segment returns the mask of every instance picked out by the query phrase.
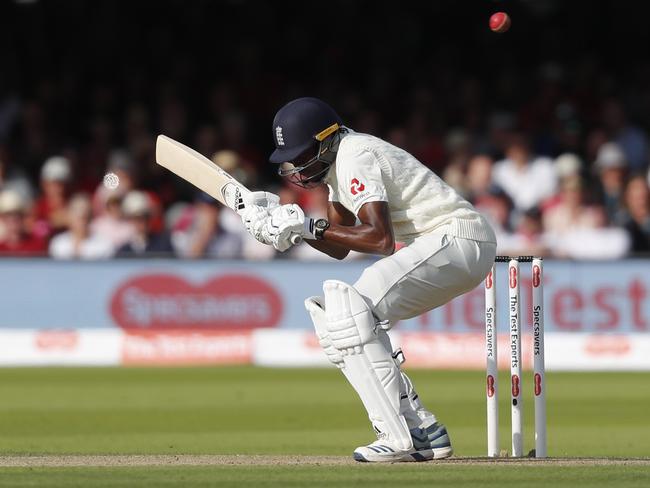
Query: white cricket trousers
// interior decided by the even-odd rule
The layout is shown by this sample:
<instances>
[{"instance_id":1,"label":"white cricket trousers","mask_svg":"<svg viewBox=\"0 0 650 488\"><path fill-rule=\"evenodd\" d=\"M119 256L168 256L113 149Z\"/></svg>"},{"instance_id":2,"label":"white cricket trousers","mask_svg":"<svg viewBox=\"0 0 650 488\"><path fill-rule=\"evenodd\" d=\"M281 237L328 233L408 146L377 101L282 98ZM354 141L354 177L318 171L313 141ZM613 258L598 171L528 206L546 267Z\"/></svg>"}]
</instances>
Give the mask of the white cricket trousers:
<instances>
[{"instance_id":1,"label":"white cricket trousers","mask_svg":"<svg viewBox=\"0 0 650 488\"><path fill-rule=\"evenodd\" d=\"M475 288L486 276L494 262L496 251L496 243L482 242L436 233L431 233L416 238L414 242L391 255L378 261L365 269L358 281L353 286L367 299L378 319L387 320L393 325L396 321L414 317L447 303L454 298Z\"/></svg>"}]
</instances>

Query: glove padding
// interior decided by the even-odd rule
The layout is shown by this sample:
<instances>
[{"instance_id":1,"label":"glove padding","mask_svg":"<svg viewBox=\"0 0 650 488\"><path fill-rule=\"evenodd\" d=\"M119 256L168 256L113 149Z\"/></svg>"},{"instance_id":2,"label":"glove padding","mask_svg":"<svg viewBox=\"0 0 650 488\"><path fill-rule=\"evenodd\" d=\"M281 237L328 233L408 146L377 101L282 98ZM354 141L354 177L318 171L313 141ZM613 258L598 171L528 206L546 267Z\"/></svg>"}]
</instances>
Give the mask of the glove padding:
<instances>
[{"instance_id":1,"label":"glove padding","mask_svg":"<svg viewBox=\"0 0 650 488\"><path fill-rule=\"evenodd\" d=\"M280 199L278 195L269 192L261 191L257 191L248 193L243 196L242 200L245 206L246 207L255 205L267 208L269 211L274 208L279 206Z\"/></svg>"},{"instance_id":2,"label":"glove padding","mask_svg":"<svg viewBox=\"0 0 650 488\"><path fill-rule=\"evenodd\" d=\"M272 209L270 213L270 217L266 222L266 232L270 238L273 246L277 251L284 252L289 249L293 245L291 241L292 236L297 235L305 236L306 234L311 235L306 229L311 219L306 219L303 210L296 204L287 204Z\"/></svg>"},{"instance_id":3,"label":"glove padding","mask_svg":"<svg viewBox=\"0 0 650 488\"><path fill-rule=\"evenodd\" d=\"M243 194L244 211L239 212L243 223L246 229L255 239L264 244L271 245L272 243L270 237L266 231L266 220L268 219L270 210L279 206L279 196L269 192L259 191Z\"/></svg>"},{"instance_id":4,"label":"glove padding","mask_svg":"<svg viewBox=\"0 0 650 488\"><path fill-rule=\"evenodd\" d=\"M267 222L270 218L267 208L259 205L246 205L244 210L241 213L242 222L249 233L258 241L264 244L271 245L272 243L271 237L267 231Z\"/></svg>"}]
</instances>

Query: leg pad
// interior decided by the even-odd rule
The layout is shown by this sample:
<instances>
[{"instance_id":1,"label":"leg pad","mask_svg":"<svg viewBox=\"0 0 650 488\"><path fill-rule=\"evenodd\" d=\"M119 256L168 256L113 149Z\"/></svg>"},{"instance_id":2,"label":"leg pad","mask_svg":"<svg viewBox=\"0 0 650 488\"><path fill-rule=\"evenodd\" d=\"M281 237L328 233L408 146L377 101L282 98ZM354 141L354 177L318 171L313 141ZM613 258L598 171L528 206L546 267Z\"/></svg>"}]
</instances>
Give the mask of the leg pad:
<instances>
[{"instance_id":1,"label":"leg pad","mask_svg":"<svg viewBox=\"0 0 650 488\"><path fill-rule=\"evenodd\" d=\"M329 280L324 283L326 325L331 344L342 356L346 376L361 398L375 429L394 443L399 449L406 450L412 448L412 439L405 418L400 412L400 371L395 359L382 343L380 335L386 333L378 323L371 309L364 299L352 286L340 281Z\"/></svg>"}]
</instances>

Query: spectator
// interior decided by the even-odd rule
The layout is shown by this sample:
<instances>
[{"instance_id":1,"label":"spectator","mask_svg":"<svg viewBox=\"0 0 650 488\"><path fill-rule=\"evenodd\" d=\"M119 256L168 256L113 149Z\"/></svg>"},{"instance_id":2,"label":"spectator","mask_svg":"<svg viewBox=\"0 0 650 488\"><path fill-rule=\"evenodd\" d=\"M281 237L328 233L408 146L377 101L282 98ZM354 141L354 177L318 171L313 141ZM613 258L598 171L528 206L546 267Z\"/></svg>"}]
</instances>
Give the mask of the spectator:
<instances>
[{"instance_id":1,"label":"spectator","mask_svg":"<svg viewBox=\"0 0 650 488\"><path fill-rule=\"evenodd\" d=\"M496 186L491 186L487 192L475 198L473 203L476 209L486 217L494 229L497 239L497 252L502 253L515 246L512 243L513 236L511 222L511 213L513 206L512 201L505 192Z\"/></svg>"},{"instance_id":2,"label":"spectator","mask_svg":"<svg viewBox=\"0 0 650 488\"><path fill-rule=\"evenodd\" d=\"M122 211L125 217L132 226L133 230L132 236L128 242L118 249L116 257L141 257L153 255L171 257L175 256L175 254L169 234L165 232L154 232L151 226L152 212L153 208L149 196L144 192L134 190L127 194L122 203Z\"/></svg>"},{"instance_id":3,"label":"spectator","mask_svg":"<svg viewBox=\"0 0 650 488\"><path fill-rule=\"evenodd\" d=\"M650 253L650 190L646 180L642 175L638 175L631 178L626 185L624 193L624 203L626 209L624 227L630 236L631 244L631 252L635 254Z\"/></svg>"},{"instance_id":4,"label":"spectator","mask_svg":"<svg viewBox=\"0 0 650 488\"><path fill-rule=\"evenodd\" d=\"M60 156L55 156L46 160L41 170L40 176L42 193L35 204L36 231L43 237L52 235L65 229L67 221L66 210L69 197L70 184L72 179L71 164L69 160Z\"/></svg>"},{"instance_id":5,"label":"spectator","mask_svg":"<svg viewBox=\"0 0 650 488\"><path fill-rule=\"evenodd\" d=\"M609 142L602 145L599 150L597 158L594 165L598 173L599 180L602 194L601 201L606 213L607 219L610 223L620 224L622 216L622 197L627 169L627 164L624 153L618 144Z\"/></svg>"},{"instance_id":6,"label":"spectator","mask_svg":"<svg viewBox=\"0 0 650 488\"><path fill-rule=\"evenodd\" d=\"M572 178L563 180L560 197L560 202L546 211L543 216L544 226L547 242L555 256L560 257L578 259L614 259L621 258L629 249L629 238L623 230L618 228L605 228L606 220L604 210L601 206L586 204L584 200L584 188L582 179Z\"/></svg>"},{"instance_id":7,"label":"spectator","mask_svg":"<svg viewBox=\"0 0 650 488\"><path fill-rule=\"evenodd\" d=\"M608 142L611 142L607 135L606 131L599 129L593 129L587 136L584 142L583 151L582 151L585 156L587 161L595 162L598 158L598 153L601 147Z\"/></svg>"},{"instance_id":8,"label":"spectator","mask_svg":"<svg viewBox=\"0 0 650 488\"><path fill-rule=\"evenodd\" d=\"M17 168L14 168L10 165L8 157L3 147L0 146L0 191L11 189L20 194L23 201L28 202L32 201L33 195L33 191L31 183L25 174Z\"/></svg>"},{"instance_id":9,"label":"spectator","mask_svg":"<svg viewBox=\"0 0 650 488\"><path fill-rule=\"evenodd\" d=\"M505 191L512 200L516 210L523 212L541 204L546 199L553 195L557 185L556 177L551 159L536 156L531 153L528 141L522 135L515 135L510 140L506 148L505 154L506 158L496 163L493 170L493 182Z\"/></svg>"},{"instance_id":10,"label":"spectator","mask_svg":"<svg viewBox=\"0 0 650 488\"><path fill-rule=\"evenodd\" d=\"M443 180L464 196L468 195L465 186L465 175L467 166L471 156L470 151L470 140L467 132L463 129L456 128L449 131L446 136L445 141L445 147L447 155L447 164L442 174Z\"/></svg>"},{"instance_id":11,"label":"spectator","mask_svg":"<svg viewBox=\"0 0 650 488\"><path fill-rule=\"evenodd\" d=\"M5 190L0 193L0 256L38 256L45 255L47 247L46 241L42 238L30 232L28 225L27 212L28 210L27 205L20 193L13 190Z\"/></svg>"},{"instance_id":12,"label":"spectator","mask_svg":"<svg viewBox=\"0 0 650 488\"><path fill-rule=\"evenodd\" d=\"M254 168L235 151L229 150L221 150L214 153L212 157L212 161L223 169L245 186L250 187L254 186L256 178L256 172Z\"/></svg>"},{"instance_id":13,"label":"spectator","mask_svg":"<svg viewBox=\"0 0 650 488\"><path fill-rule=\"evenodd\" d=\"M632 171L640 171L645 169L648 164L648 141L644 132L639 128L628 123L623 105L617 100L607 100L603 105L602 117L605 128L609 135L611 140L615 141L621 148Z\"/></svg>"},{"instance_id":14,"label":"spectator","mask_svg":"<svg viewBox=\"0 0 650 488\"><path fill-rule=\"evenodd\" d=\"M111 189L107 187L102 183L98 184L92 197L94 214L100 216L109 209L106 206L109 199L109 195L114 195L117 191L123 196L136 187L136 178L134 165L129 155L126 151L116 150L111 153L106 169L106 173L112 173L116 175L120 185L115 189Z\"/></svg>"},{"instance_id":15,"label":"spectator","mask_svg":"<svg viewBox=\"0 0 650 488\"><path fill-rule=\"evenodd\" d=\"M227 213L228 209L221 209L213 198L204 193L200 193L193 205L186 207L177 220L173 228L172 241L179 255L188 258L214 257L224 259L233 259L242 257L242 235L229 232L220 224L220 216L222 211ZM241 219L233 213L237 218L240 229L241 227Z\"/></svg>"},{"instance_id":16,"label":"spectator","mask_svg":"<svg viewBox=\"0 0 650 488\"><path fill-rule=\"evenodd\" d=\"M560 189L570 181L575 180L581 180L582 162L577 155L570 153L566 153L557 157L554 162L554 168L559 184ZM543 211L547 211L551 208L562 203L562 194L561 191L545 201L542 206Z\"/></svg>"},{"instance_id":17,"label":"spectator","mask_svg":"<svg viewBox=\"0 0 650 488\"><path fill-rule=\"evenodd\" d=\"M593 229L605 226L606 221L604 213L601 207L586 205L584 201L584 186L582 180L574 178L563 180L560 195L559 203L546 211L543 216L544 229L548 232L555 233L564 233L578 229Z\"/></svg>"},{"instance_id":18,"label":"spectator","mask_svg":"<svg viewBox=\"0 0 650 488\"><path fill-rule=\"evenodd\" d=\"M533 208L523 213L518 220L517 225L514 232L506 237L503 241L498 243L500 253L508 255L526 255L545 256L549 254L549 250L544 241L542 214L538 208Z\"/></svg>"},{"instance_id":19,"label":"spectator","mask_svg":"<svg viewBox=\"0 0 650 488\"><path fill-rule=\"evenodd\" d=\"M554 162L554 170L560 182L572 178L579 178L583 169L583 164L581 159L576 154L570 153L564 153L557 157Z\"/></svg>"},{"instance_id":20,"label":"spectator","mask_svg":"<svg viewBox=\"0 0 650 488\"><path fill-rule=\"evenodd\" d=\"M240 110L227 110L219 114L219 127L220 133L223 138L222 142L224 146L236 152L243 160L252 162L258 165L257 170L262 173L266 168L264 164L265 158L261 156L259 150L252 145L248 136L248 120Z\"/></svg>"},{"instance_id":21,"label":"spectator","mask_svg":"<svg viewBox=\"0 0 650 488\"><path fill-rule=\"evenodd\" d=\"M487 116L487 138L481 146L481 150L486 153L495 154L504 152L512 138L513 131L516 124L516 118L511 112L505 111L496 111Z\"/></svg>"},{"instance_id":22,"label":"spectator","mask_svg":"<svg viewBox=\"0 0 650 488\"><path fill-rule=\"evenodd\" d=\"M475 202L483 196L488 194L490 190L492 178L493 160L490 156L483 154L479 154L470 159L467 167L466 182L467 196L471 202Z\"/></svg>"},{"instance_id":23,"label":"spectator","mask_svg":"<svg viewBox=\"0 0 650 488\"><path fill-rule=\"evenodd\" d=\"M78 194L71 197L67 208L68 230L57 235L50 241L49 252L50 256L56 259L80 259L84 260L101 259L106 259L112 256L114 248L110 240L91 231L90 224L92 213L91 199L86 194Z\"/></svg>"},{"instance_id":24,"label":"spectator","mask_svg":"<svg viewBox=\"0 0 650 488\"><path fill-rule=\"evenodd\" d=\"M92 220L90 229L93 234L111 243L114 251L118 249L132 238L133 228L124 218L122 210L123 193L120 188L112 191L109 190L101 194L101 198L105 199L104 210L101 214Z\"/></svg>"}]
</instances>

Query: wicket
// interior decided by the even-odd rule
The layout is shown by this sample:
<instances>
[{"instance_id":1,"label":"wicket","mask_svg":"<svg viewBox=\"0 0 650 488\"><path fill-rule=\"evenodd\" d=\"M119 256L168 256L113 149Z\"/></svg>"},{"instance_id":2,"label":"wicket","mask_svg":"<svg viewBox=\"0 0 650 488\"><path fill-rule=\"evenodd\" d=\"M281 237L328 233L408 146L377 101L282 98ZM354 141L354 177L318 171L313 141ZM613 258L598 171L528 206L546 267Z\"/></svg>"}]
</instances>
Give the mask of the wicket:
<instances>
[{"instance_id":1,"label":"wicket","mask_svg":"<svg viewBox=\"0 0 650 488\"><path fill-rule=\"evenodd\" d=\"M488 457L498 457L500 453L499 449L498 412L497 313L496 274L497 263L508 262L508 296L509 322L511 413L512 457L520 457L524 455L523 444L522 365L521 349L520 280L519 263L531 262L532 284L533 359L534 406L535 410L535 457L544 458L547 454L546 425L544 345L543 262L541 258L530 256L497 256L494 264L485 281L486 368L487 430Z\"/></svg>"}]
</instances>

